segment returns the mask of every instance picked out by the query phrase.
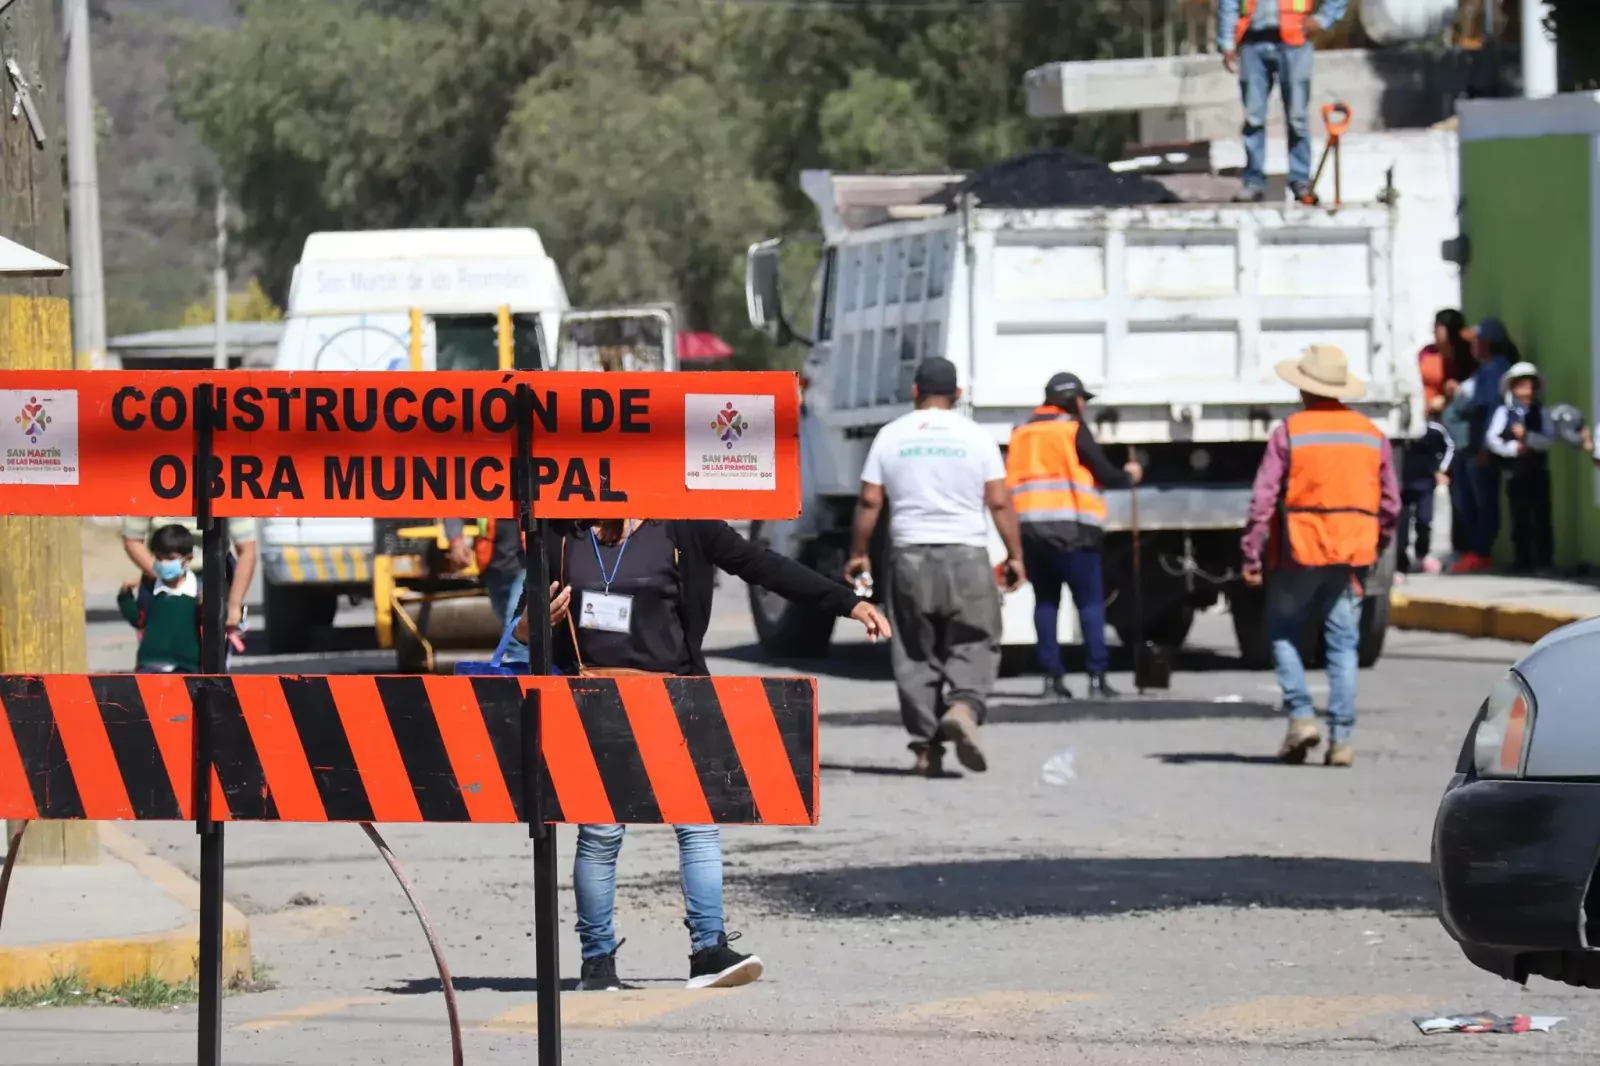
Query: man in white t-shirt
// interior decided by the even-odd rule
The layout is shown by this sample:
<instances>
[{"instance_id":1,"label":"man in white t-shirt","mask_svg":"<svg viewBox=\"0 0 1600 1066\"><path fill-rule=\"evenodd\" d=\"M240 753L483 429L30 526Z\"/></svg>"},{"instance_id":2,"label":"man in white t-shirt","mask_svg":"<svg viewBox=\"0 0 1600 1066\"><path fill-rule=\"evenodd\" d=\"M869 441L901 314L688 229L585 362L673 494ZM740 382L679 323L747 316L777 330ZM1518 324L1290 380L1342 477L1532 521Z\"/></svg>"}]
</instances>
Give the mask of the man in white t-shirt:
<instances>
[{"instance_id":1,"label":"man in white t-shirt","mask_svg":"<svg viewBox=\"0 0 1600 1066\"><path fill-rule=\"evenodd\" d=\"M887 604L893 619L892 660L904 724L911 736L918 774L940 775L945 740L953 743L962 766L977 772L987 768L977 735L1000 664L1001 601L988 553L988 518L991 514L1008 553L1002 569L1007 592L1025 582L1019 524L1007 490L1005 465L996 441L970 420L951 409L960 396L956 366L944 358L930 358L919 364L913 384L914 410L882 428L866 459L846 576L851 581L869 569L868 550L887 497L890 503Z\"/></svg>"}]
</instances>

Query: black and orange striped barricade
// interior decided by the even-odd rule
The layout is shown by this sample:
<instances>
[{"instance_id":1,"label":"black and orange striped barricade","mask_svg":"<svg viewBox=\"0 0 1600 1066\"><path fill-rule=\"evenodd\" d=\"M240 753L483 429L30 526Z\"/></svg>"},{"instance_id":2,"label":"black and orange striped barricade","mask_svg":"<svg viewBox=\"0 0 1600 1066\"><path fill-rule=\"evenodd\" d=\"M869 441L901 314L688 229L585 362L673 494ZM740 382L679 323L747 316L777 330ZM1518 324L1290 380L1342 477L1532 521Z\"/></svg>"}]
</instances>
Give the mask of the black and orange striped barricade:
<instances>
[{"instance_id":1,"label":"black and orange striped barricade","mask_svg":"<svg viewBox=\"0 0 1600 1066\"><path fill-rule=\"evenodd\" d=\"M0 675L0 815L14 818L193 819L200 836L199 1065L221 1063L223 828L227 821L523 822L533 838L539 1063L560 1063L557 873L553 822L603 822L815 824L817 813L816 700L809 679L550 678L549 639L533 641L531 677L226 676L224 519L233 517L492 518L517 520L529 547L528 588L549 586L544 530L548 519L792 519L800 511L799 382L789 373L393 372L0 372L0 404L15 403L20 414L0 419L0 513L22 515L159 514L191 501L203 533L202 667L200 675ZM529 632L549 634L549 603L532 597Z\"/></svg>"},{"instance_id":2,"label":"black and orange striped barricade","mask_svg":"<svg viewBox=\"0 0 1600 1066\"><path fill-rule=\"evenodd\" d=\"M546 823L813 825L817 820L818 751L815 688L810 678L325 676L112 674L104 675L0 675L0 819L190 820L195 816L192 765L197 703L207 704L213 743L210 804L218 821L526 823L536 802ZM526 695L540 695L542 741L534 767L525 759Z\"/></svg>"}]
</instances>

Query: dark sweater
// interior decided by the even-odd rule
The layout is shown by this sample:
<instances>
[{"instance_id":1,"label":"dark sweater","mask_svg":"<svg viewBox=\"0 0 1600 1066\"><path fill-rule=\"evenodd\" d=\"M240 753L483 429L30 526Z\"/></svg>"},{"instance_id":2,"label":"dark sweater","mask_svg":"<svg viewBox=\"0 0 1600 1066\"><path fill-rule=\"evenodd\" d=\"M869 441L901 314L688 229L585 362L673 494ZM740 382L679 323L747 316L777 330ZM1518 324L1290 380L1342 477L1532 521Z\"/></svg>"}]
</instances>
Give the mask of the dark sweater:
<instances>
[{"instance_id":1,"label":"dark sweater","mask_svg":"<svg viewBox=\"0 0 1600 1066\"><path fill-rule=\"evenodd\" d=\"M170 593L148 595L143 608L132 592L123 591L118 598L119 609L129 623L143 630L135 661L139 667L155 664L173 664L179 673L198 673L200 669L200 633L199 602L196 596Z\"/></svg>"},{"instance_id":2,"label":"dark sweater","mask_svg":"<svg viewBox=\"0 0 1600 1066\"><path fill-rule=\"evenodd\" d=\"M708 673L702 648L710 620L715 587L715 569L720 569L746 582L840 617L847 617L861 602L848 587L804 565L752 544L721 520L680 520L663 522L669 540L677 550L680 591L677 601L681 625L689 650L691 677ZM545 539L552 581L559 580L563 539L568 552L591 551L588 525L553 522ZM559 626L552 632L552 657L555 666L565 674L575 674L578 666L569 626ZM617 665L605 663L586 663L591 666Z\"/></svg>"}]
</instances>

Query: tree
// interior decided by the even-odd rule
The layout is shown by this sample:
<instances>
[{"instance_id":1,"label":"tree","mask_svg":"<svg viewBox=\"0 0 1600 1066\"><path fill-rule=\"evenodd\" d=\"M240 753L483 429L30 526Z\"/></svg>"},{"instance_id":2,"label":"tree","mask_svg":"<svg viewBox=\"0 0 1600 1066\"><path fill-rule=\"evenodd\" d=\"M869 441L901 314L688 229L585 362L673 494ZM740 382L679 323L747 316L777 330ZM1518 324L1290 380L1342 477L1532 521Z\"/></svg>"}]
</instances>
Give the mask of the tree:
<instances>
[{"instance_id":1,"label":"tree","mask_svg":"<svg viewBox=\"0 0 1600 1066\"><path fill-rule=\"evenodd\" d=\"M778 224L778 206L774 188L753 174L748 147L755 119L740 101L733 68L719 47L729 14L694 0L647 0L634 12L613 12L608 24L575 46L567 62L547 68L520 92L497 148L489 217L505 223L515 219L536 226L562 263L567 285L577 302L591 304L673 299L689 328L725 330L742 315L742 251L752 236Z\"/></svg>"},{"instance_id":2,"label":"tree","mask_svg":"<svg viewBox=\"0 0 1600 1066\"><path fill-rule=\"evenodd\" d=\"M1600 86L1600 7L1591 0L1550 0L1549 29L1555 33L1561 63L1563 89L1590 89Z\"/></svg>"},{"instance_id":3,"label":"tree","mask_svg":"<svg viewBox=\"0 0 1600 1066\"><path fill-rule=\"evenodd\" d=\"M274 322L283 320L282 310L265 294L258 279L251 278L244 292L236 292L228 294L227 319L231 322ZM212 324L215 320L215 309L213 300L195 301L184 311L182 325L186 327Z\"/></svg>"}]
</instances>

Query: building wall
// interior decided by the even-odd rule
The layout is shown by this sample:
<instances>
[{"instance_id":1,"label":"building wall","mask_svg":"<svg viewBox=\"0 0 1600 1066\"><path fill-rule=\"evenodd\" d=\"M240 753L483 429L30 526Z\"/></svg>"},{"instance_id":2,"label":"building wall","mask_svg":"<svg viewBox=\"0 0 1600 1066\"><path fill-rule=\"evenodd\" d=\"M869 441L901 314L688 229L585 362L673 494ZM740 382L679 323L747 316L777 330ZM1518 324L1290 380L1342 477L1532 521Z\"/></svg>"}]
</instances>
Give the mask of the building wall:
<instances>
[{"instance_id":1,"label":"building wall","mask_svg":"<svg viewBox=\"0 0 1600 1066\"><path fill-rule=\"evenodd\" d=\"M1593 289L1593 164L1596 142L1589 135L1564 135L1462 143L1463 231L1469 240L1469 261L1463 275L1464 309L1470 322L1494 315L1503 320L1524 358L1536 362L1545 376L1547 403L1571 402L1594 420L1595 368L1591 305ZM1600 511L1596 510L1595 480L1588 458L1559 442L1551 459L1554 527L1557 565L1600 564ZM1509 522L1503 521L1498 556L1509 552Z\"/></svg>"}]
</instances>

